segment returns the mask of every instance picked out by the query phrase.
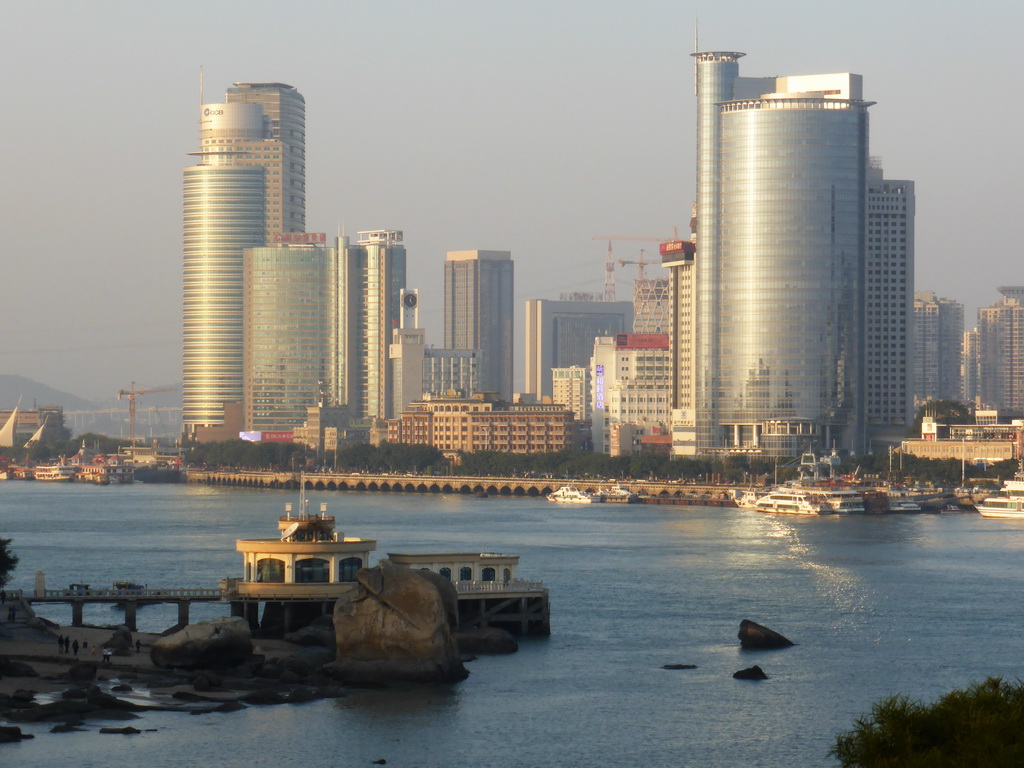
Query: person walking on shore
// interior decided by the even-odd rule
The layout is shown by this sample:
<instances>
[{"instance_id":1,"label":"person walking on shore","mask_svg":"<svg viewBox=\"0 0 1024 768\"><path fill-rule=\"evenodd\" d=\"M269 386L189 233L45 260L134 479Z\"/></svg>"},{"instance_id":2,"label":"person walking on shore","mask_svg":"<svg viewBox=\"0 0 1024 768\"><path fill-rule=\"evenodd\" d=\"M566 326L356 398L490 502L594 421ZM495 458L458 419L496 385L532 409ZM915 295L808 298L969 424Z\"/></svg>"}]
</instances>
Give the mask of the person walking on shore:
<instances>
[{"instance_id":1,"label":"person walking on shore","mask_svg":"<svg viewBox=\"0 0 1024 768\"><path fill-rule=\"evenodd\" d=\"M110 664L111 662L112 651L108 647L104 647L102 651L102 662L105 664Z\"/></svg>"},{"instance_id":2,"label":"person walking on shore","mask_svg":"<svg viewBox=\"0 0 1024 768\"><path fill-rule=\"evenodd\" d=\"M58 647L58 653L63 655L64 649L64 637L60 634L57 639Z\"/></svg>"},{"instance_id":3,"label":"person walking on shore","mask_svg":"<svg viewBox=\"0 0 1024 768\"><path fill-rule=\"evenodd\" d=\"M65 636L63 641L64 643L64 653L66 654L70 653L70 646L71 640L69 636Z\"/></svg>"},{"instance_id":4,"label":"person walking on shore","mask_svg":"<svg viewBox=\"0 0 1024 768\"><path fill-rule=\"evenodd\" d=\"M79 644L77 639L75 640L74 640L72 644L72 648L73 654L77 657L79 649Z\"/></svg>"}]
</instances>

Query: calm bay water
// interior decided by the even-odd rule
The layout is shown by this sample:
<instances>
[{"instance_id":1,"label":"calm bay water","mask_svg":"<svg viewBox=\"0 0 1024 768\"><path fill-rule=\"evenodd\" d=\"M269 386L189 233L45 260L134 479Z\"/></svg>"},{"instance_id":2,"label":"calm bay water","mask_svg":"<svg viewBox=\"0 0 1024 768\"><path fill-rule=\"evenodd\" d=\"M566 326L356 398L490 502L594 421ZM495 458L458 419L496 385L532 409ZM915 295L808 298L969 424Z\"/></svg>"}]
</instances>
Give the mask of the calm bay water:
<instances>
[{"instance_id":1,"label":"calm bay water","mask_svg":"<svg viewBox=\"0 0 1024 768\"><path fill-rule=\"evenodd\" d=\"M736 509L602 505L567 507L539 500L390 494L313 493L310 509L325 501L345 534L378 539L378 553L447 550L511 552L521 555L520 576L543 579L551 590L552 636L525 639L518 654L472 661L470 679L453 686L353 692L341 700L206 716L148 713L135 727L159 730L133 737L47 733L49 727L29 728L38 738L2 748L4 765L45 766L313 765L366 766L383 757L391 767L623 766L831 766L827 752L837 735L885 695L901 692L927 700L991 675L1017 679L1024 649L1019 594L1024 568L1024 525L971 515L789 518ZM295 494L182 486L93 487L0 483L0 536L12 538L21 563L11 586L32 590L35 569L44 569L49 587L80 581L101 587L126 578L152 587L215 586L218 579L241 572L234 539L274 535L276 517ZM744 617L764 623L799 644L782 652L741 652L735 633ZM139 609L140 629L157 631L175 622L172 610L154 606ZM771 678L759 683L732 680L732 672L757 663ZM90 623L117 623L117 610L99 606L85 616ZM193 607L193 620L227 613L222 606ZM55 608L43 614L64 623L70 610ZM669 663L697 664L691 671L662 670Z\"/></svg>"}]
</instances>

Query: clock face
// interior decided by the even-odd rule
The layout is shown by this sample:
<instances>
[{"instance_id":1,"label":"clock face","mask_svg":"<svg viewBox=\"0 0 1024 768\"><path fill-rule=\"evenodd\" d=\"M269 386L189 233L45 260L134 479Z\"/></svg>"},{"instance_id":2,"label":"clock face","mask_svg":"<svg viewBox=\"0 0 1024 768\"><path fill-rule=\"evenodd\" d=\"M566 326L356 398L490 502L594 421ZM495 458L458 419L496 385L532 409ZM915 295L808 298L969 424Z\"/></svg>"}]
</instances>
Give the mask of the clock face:
<instances>
[{"instance_id":1,"label":"clock face","mask_svg":"<svg viewBox=\"0 0 1024 768\"><path fill-rule=\"evenodd\" d=\"M408 293L403 295L403 303L406 308L411 309L416 307L417 303L417 294Z\"/></svg>"}]
</instances>

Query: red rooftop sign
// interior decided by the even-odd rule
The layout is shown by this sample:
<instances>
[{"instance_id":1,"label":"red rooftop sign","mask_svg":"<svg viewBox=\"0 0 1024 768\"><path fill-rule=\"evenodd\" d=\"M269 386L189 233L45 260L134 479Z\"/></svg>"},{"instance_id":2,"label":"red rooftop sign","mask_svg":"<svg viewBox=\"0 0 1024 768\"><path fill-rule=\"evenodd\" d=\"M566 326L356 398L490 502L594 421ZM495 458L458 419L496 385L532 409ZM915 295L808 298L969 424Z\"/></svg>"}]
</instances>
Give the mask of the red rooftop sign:
<instances>
[{"instance_id":1,"label":"red rooftop sign","mask_svg":"<svg viewBox=\"0 0 1024 768\"><path fill-rule=\"evenodd\" d=\"M615 337L615 344L617 349L648 349L669 350L669 334L617 334Z\"/></svg>"}]
</instances>

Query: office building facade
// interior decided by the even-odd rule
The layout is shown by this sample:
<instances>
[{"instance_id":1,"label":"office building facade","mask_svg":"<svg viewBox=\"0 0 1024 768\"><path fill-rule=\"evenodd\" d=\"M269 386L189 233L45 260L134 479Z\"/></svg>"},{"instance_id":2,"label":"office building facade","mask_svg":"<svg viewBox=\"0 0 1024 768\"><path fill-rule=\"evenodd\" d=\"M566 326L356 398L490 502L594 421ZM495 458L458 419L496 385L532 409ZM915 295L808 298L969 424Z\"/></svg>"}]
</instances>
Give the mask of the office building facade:
<instances>
[{"instance_id":1,"label":"office building facade","mask_svg":"<svg viewBox=\"0 0 1024 768\"><path fill-rule=\"evenodd\" d=\"M469 250L448 252L444 266L444 347L453 350L480 350L483 354L479 385L481 390L494 392L507 401L511 397L513 385L514 321L514 264L508 251Z\"/></svg>"},{"instance_id":2,"label":"office building facade","mask_svg":"<svg viewBox=\"0 0 1024 768\"><path fill-rule=\"evenodd\" d=\"M693 268L692 395L696 449L701 454L736 451L783 456L836 447L859 451L865 446L863 282L869 102L863 100L860 76L849 73L765 78L739 77L740 54L735 52L695 52L697 96L697 251Z\"/></svg>"},{"instance_id":3,"label":"office building facade","mask_svg":"<svg viewBox=\"0 0 1024 768\"><path fill-rule=\"evenodd\" d=\"M633 323L633 302L571 301L558 301L535 299L526 301L526 318L525 349L526 367L525 392L539 398L552 395L552 369L576 366L588 366L593 350L594 341L597 337L628 333Z\"/></svg>"},{"instance_id":4,"label":"office building facade","mask_svg":"<svg viewBox=\"0 0 1024 768\"><path fill-rule=\"evenodd\" d=\"M224 424L224 404L243 400L243 250L282 240L282 235L305 230L304 168L304 99L294 87L279 83L249 84L239 83L229 90L224 103L202 103L200 111L200 144L197 165L184 169L183 334L183 429L187 437L194 436L198 427Z\"/></svg>"},{"instance_id":5,"label":"office building facade","mask_svg":"<svg viewBox=\"0 0 1024 768\"><path fill-rule=\"evenodd\" d=\"M320 234L321 244L282 244L246 249L244 253L244 429L248 431L269 431L290 430L301 426L307 418L307 409L323 399L330 386L330 361L332 357L335 250L324 245L327 236Z\"/></svg>"},{"instance_id":6,"label":"office building facade","mask_svg":"<svg viewBox=\"0 0 1024 768\"><path fill-rule=\"evenodd\" d=\"M867 227L865 250L864 301L865 335L865 408L868 448L874 451L884 451L888 445L899 444L913 420L915 355L914 334L914 282L915 194L913 181L886 179L879 164L873 158L869 165L866 209ZM958 375L958 360L953 375Z\"/></svg>"}]
</instances>

